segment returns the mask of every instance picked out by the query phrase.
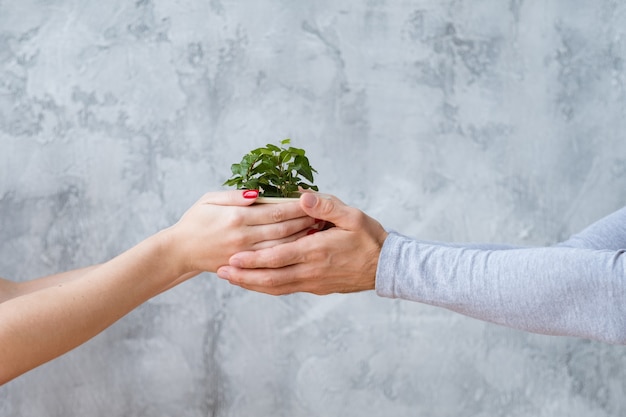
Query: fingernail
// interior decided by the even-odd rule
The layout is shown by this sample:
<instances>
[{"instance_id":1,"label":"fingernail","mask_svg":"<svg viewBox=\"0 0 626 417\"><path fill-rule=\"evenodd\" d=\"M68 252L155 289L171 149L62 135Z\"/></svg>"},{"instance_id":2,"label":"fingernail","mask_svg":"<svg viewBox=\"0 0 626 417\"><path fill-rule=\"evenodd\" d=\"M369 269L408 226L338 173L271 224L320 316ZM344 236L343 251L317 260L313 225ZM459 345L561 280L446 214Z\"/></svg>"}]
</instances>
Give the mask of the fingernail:
<instances>
[{"instance_id":1,"label":"fingernail","mask_svg":"<svg viewBox=\"0 0 626 417\"><path fill-rule=\"evenodd\" d=\"M221 268L217 270L217 276L220 278L225 279L229 279L230 277L230 275L227 269L225 268Z\"/></svg>"},{"instance_id":2,"label":"fingernail","mask_svg":"<svg viewBox=\"0 0 626 417\"><path fill-rule=\"evenodd\" d=\"M243 193L243 197L247 199L253 199L258 197L259 193L259 191L257 190L245 190Z\"/></svg>"},{"instance_id":3,"label":"fingernail","mask_svg":"<svg viewBox=\"0 0 626 417\"><path fill-rule=\"evenodd\" d=\"M305 193L299 198L303 201L302 202L305 207L311 208L315 206L317 202L317 198L315 194L313 193Z\"/></svg>"},{"instance_id":4,"label":"fingernail","mask_svg":"<svg viewBox=\"0 0 626 417\"><path fill-rule=\"evenodd\" d=\"M307 235L311 235L316 233L320 230L315 229L311 229L307 231Z\"/></svg>"}]
</instances>

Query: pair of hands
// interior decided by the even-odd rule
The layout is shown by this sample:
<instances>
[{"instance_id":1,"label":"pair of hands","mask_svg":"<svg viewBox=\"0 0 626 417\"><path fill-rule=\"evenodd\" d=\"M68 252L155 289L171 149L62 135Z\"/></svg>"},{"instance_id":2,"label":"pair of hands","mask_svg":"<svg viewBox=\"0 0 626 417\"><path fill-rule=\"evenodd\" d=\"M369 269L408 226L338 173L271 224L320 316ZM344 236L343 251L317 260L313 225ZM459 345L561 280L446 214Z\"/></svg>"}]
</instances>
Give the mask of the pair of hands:
<instances>
[{"instance_id":1,"label":"pair of hands","mask_svg":"<svg viewBox=\"0 0 626 417\"><path fill-rule=\"evenodd\" d=\"M177 258L182 260L182 274L200 271L217 272L219 277L243 288L275 295L299 292L308 292L316 294L343 293L374 289L378 256L388 234L379 223L359 210L348 206L335 197L314 193L304 193L299 202L278 204L253 204L257 197L249 192L228 191L208 193L189 209L177 224L172 227L173 235L179 237L172 242ZM321 228L329 223L331 228Z\"/></svg>"}]
</instances>

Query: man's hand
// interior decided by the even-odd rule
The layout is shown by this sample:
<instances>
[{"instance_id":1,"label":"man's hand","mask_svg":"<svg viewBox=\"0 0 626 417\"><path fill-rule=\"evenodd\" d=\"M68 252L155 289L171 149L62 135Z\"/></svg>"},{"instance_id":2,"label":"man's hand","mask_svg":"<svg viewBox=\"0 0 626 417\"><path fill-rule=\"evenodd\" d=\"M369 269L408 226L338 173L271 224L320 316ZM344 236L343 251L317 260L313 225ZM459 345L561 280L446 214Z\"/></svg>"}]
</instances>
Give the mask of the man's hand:
<instances>
[{"instance_id":1,"label":"man's hand","mask_svg":"<svg viewBox=\"0 0 626 417\"><path fill-rule=\"evenodd\" d=\"M335 226L316 233L312 233L293 242L259 250L238 253L231 257L229 264L218 269L218 276L246 289L277 295L299 292L307 292L321 295L333 293L346 293L374 289L379 255L387 233L377 221L355 208L346 205L335 197L312 193L304 193L300 199L300 205L308 216L331 223Z\"/></svg>"}]
</instances>

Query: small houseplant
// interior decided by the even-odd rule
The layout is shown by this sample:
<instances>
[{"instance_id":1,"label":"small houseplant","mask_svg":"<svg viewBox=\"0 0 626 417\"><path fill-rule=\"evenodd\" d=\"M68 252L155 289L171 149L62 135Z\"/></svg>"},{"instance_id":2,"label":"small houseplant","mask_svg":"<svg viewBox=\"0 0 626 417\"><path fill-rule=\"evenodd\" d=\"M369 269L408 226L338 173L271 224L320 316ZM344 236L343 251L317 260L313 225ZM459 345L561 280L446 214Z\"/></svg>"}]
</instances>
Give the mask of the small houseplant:
<instances>
[{"instance_id":1,"label":"small houseplant","mask_svg":"<svg viewBox=\"0 0 626 417\"><path fill-rule=\"evenodd\" d=\"M280 202L287 198L298 198L301 190L306 189L318 191L318 187L314 183L314 174L318 172L311 166L304 150L290 146L290 139L283 139L278 145L268 144L264 147L252 150L244 156L240 162L231 165L232 177L222 185L234 186L238 189L244 189L259 190L259 197L256 202Z\"/></svg>"}]
</instances>

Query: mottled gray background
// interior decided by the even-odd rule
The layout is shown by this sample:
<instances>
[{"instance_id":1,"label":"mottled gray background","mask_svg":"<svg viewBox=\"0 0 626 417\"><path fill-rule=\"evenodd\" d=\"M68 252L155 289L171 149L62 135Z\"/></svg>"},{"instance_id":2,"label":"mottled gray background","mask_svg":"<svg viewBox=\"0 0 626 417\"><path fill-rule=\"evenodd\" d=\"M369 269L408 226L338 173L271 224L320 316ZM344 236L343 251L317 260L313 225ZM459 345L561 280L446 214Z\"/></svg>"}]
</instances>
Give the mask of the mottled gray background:
<instances>
[{"instance_id":1,"label":"mottled gray background","mask_svg":"<svg viewBox=\"0 0 626 417\"><path fill-rule=\"evenodd\" d=\"M609 0L348 1L222 0L0 0L0 275L21 280L106 260L174 221L205 191L218 189L229 174L229 166L251 148L288 137L309 152L321 188L368 212L389 228L426 239L505 242L543 246L562 239L626 203L626 73L626 4ZM474 416L626 416L626 349L594 342L526 334L414 303L378 298L374 293L321 297L301 294L277 298L243 291L206 274L145 304L84 346L0 388L1 417L80 416Z\"/></svg>"}]
</instances>

